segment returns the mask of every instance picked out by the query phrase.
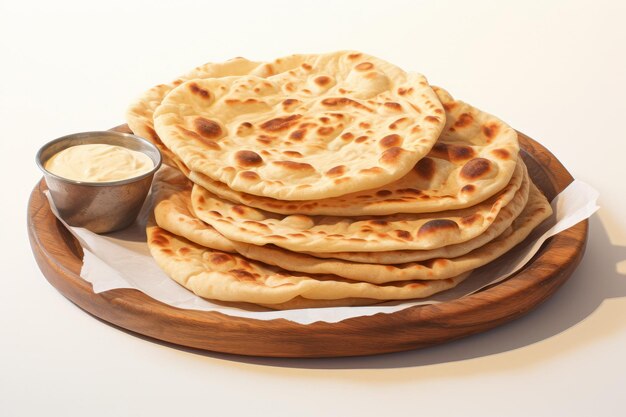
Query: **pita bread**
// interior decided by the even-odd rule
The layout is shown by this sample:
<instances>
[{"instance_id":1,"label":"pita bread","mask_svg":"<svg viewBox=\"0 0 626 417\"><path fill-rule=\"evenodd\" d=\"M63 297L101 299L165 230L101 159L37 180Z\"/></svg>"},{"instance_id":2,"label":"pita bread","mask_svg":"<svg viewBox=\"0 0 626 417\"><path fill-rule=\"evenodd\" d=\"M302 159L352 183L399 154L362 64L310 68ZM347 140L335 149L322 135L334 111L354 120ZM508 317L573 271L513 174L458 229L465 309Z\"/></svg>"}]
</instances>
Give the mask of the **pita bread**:
<instances>
[{"instance_id":1,"label":"pita bread","mask_svg":"<svg viewBox=\"0 0 626 417\"><path fill-rule=\"evenodd\" d=\"M500 120L461 101L454 100L444 89L434 88L446 111L446 126L440 137L428 155L419 161L407 175L396 181L378 188L320 200L298 201L283 201L267 197L257 196L233 190L223 183L197 172L187 174L191 180L221 198L267 211L282 214L331 215L342 216L383 215L398 213L422 213L465 208L485 200L501 190L510 180L516 166L519 148L516 132Z\"/></svg>"},{"instance_id":2,"label":"pita bread","mask_svg":"<svg viewBox=\"0 0 626 417\"><path fill-rule=\"evenodd\" d=\"M453 287L465 278L468 274L444 280L392 283L384 285L376 285L364 282L355 282L331 275L312 275L292 273L254 261L249 261L242 256L209 249L172 234L157 226L147 227L148 244L151 253L158 265L174 280L201 297L225 301L248 302L260 304L278 304L287 302L297 297L315 300L336 300L358 298L382 300L396 300L428 297L433 294Z\"/></svg>"},{"instance_id":3,"label":"pita bread","mask_svg":"<svg viewBox=\"0 0 626 417\"><path fill-rule=\"evenodd\" d=\"M285 200L321 199L377 187L403 177L433 146L445 124L444 109L423 75L409 74L382 60L359 53L345 51L330 54L299 56L290 60L300 62L297 68L268 77L244 76L190 80L171 91L154 113L155 130L165 145L191 169L221 182L238 191Z\"/></svg>"},{"instance_id":4,"label":"pita bread","mask_svg":"<svg viewBox=\"0 0 626 417\"><path fill-rule=\"evenodd\" d=\"M261 246L271 244L297 252L370 252L398 250L425 250L434 249L467 241L480 235L492 224L502 207L508 205L516 217L523 209L528 193L517 193L519 185L511 182L502 192L481 203L468 208L435 213L405 214L354 217L293 215L287 216L235 204L217 197L197 185L193 186L192 197L193 211L197 217L216 228L220 233L229 239Z\"/></svg>"},{"instance_id":5,"label":"pita bread","mask_svg":"<svg viewBox=\"0 0 626 417\"><path fill-rule=\"evenodd\" d=\"M336 259L320 259L304 254L288 251L272 245L266 246L258 246L227 240L210 226L199 224L189 210L189 188L169 188L167 192L158 192L155 214L157 224L164 229L187 238L200 245L238 253L248 258L290 270L314 274L334 274L348 279L379 284L393 281L446 279L477 268L495 259L512 248L527 237L529 233L551 213L550 205L538 189L532 184L532 190L524 211L503 234L485 245L474 250L465 255L453 259L442 258L432 259L424 262L395 265L383 265L349 262Z\"/></svg>"},{"instance_id":6,"label":"pita bread","mask_svg":"<svg viewBox=\"0 0 626 417\"><path fill-rule=\"evenodd\" d=\"M203 222L196 217L191 206L191 190L192 184L177 171L173 169L163 169L157 174L154 185L156 202L154 211L158 225L171 232L201 245L228 252L236 252L236 246L243 248L248 244L228 240L211 226ZM435 258L456 258L484 245L504 232L512 223L517 212L506 206L498 213L492 225L483 233L477 237L466 242L431 250L372 252L361 252L321 253L304 252L304 254L323 258L335 258L355 262L371 264L396 264L422 261ZM273 246L259 246L259 251ZM528 192L522 189L517 191L524 193ZM528 182L523 186L528 190ZM274 254L273 250L267 254Z\"/></svg>"}]
</instances>

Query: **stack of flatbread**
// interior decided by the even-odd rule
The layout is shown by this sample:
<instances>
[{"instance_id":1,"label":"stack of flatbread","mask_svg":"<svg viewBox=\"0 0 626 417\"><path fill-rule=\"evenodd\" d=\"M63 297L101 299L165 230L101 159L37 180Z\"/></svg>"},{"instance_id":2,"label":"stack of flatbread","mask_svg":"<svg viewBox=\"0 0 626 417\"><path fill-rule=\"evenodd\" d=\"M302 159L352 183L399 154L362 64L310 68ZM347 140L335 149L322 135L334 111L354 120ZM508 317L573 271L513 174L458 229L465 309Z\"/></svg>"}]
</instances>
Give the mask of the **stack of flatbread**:
<instances>
[{"instance_id":1,"label":"stack of flatbread","mask_svg":"<svg viewBox=\"0 0 626 417\"><path fill-rule=\"evenodd\" d=\"M252 303L275 309L373 304L385 301L422 298L453 287L475 270L511 250L552 213L548 201L532 182L520 156L516 131L497 118L455 99L443 89L430 86L423 75L407 72L383 60L354 51L317 55L294 55L263 64L239 58L224 63L203 65L171 83L147 91L128 111L127 122L135 134L148 138L160 148L169 166L156 176L154 222L148 226L148 245L157 263L171 278L200 296L219 301Z\"/></svg>"}]
</instances>

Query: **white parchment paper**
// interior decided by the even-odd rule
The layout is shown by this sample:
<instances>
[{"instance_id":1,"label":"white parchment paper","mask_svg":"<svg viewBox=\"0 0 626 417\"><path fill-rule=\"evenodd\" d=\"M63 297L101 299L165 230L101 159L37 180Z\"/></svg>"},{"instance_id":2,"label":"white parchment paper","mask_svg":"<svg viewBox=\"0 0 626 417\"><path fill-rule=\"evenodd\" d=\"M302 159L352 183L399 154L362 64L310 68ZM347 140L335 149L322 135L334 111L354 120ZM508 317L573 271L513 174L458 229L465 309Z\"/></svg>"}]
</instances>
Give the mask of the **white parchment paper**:
<instances>
[{"instance_id":1,"label":"white parchment paper","mask_svg":"<svg viewBox=\"0 0 626 417\"><path fill-rule=\"evenodd\" d=\"M145 225L152 208L151 199L147 200L137 221L127 229L104 236L93 233L83 228L66 226L81 244L84 250L83 265L80 276L92 284L94 292L98 293L118 288L131 288L136 289L161 302L178 308L220 312L228 315L263 320L282 318L302 324L308 324L319 321L337 322L353 317L395 312L411 306L449 301L471 294L487 286L505 279L517 271L532 258L545 240L589 217L597 210L598 191L583 182L575 180L551 202L555 214L523 243L495 261L474 271L467 279L455 288L419 301L392 302L373 306L323 308L280 311L250 311L215 304L192 293L168 277L157 265L150 254L146 242Z\"/></svg>"}]
</instances>

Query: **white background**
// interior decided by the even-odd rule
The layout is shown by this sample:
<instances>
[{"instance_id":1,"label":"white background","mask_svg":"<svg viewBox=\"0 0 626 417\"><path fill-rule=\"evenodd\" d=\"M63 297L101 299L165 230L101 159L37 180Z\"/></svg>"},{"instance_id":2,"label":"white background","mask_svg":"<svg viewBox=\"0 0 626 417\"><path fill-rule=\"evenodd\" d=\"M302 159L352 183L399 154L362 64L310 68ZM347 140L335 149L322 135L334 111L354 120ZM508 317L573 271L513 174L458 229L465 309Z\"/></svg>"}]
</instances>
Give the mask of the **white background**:
<instances>
[{"instance_id":1,"label":"white background","mask_svg":"<svg viewBox=\"0 0 626 417\"><path fill-rule=\"evenodd\" d=\"M0 416L219 415L325 416L351 415L614 416L626 414L626 276L626 174L626 104L626 7L622 1L451 1L405 2L388 0L347 2L303 1L205 2L177 1L165 6L151 1L43 2L0 0L0 103L2 276L0 292ZM40 176L33 159L38 148L51 139L78 131L106 129L123 122L125 107L144 90L208 61L221 61L238 55L260 61L295 52L322 52L348 48L362 50L428 76L431 83L446 87L453 95L495 114L548 147L576 176L600 190L602 211L592 219L587 255L574 276L554 297L526 317L485 334L426 350L366 358L327 360L275 360L200 353L169 347L128 334L90 317L66 300L47 283L30 255L25 218L28 195Z\"/></svg>"}]
</instances>

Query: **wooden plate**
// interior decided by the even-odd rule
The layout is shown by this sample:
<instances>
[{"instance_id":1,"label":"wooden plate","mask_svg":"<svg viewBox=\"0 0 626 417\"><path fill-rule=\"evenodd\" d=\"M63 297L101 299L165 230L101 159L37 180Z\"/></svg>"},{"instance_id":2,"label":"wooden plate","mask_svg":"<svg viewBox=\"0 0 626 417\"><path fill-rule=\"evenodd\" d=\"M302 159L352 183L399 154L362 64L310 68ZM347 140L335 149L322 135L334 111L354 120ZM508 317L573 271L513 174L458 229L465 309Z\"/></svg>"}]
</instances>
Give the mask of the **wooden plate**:
<instances>
[{"instance_id":1,"label":"wooden plate","mask_svg":"<svg viewBox=\"0 0 626 417\"><path fill-rule=\"evenodd\" d=\"M82 250L77 242L53 215L43 192L46 186L43 178L32 192L28 210L28 229L31 246L39 267L49 282L66 297L86 311L108 322L146 336L189 347L235 354L280 357L321 357L366 355L407 350L441 343L484 331L523 315L551 295L572 273L582 258L587 238L588 221L584 221L548 240L531 262L510 279L475 294L455 301L432 305L412 307L395 313L353 318L337 323L318 323L303 325L281 319L265 321L227 316L219 313L177 309L159 302L136 290L118 289L94 295L91 284L79 277L82 261ZM573 179L564 166L546 149L520 132L520 142L524 151L523 156L532 178L550 199L567 186ZM114 130L128 130L125 125Z\"/></svg>"}]
</instances>

